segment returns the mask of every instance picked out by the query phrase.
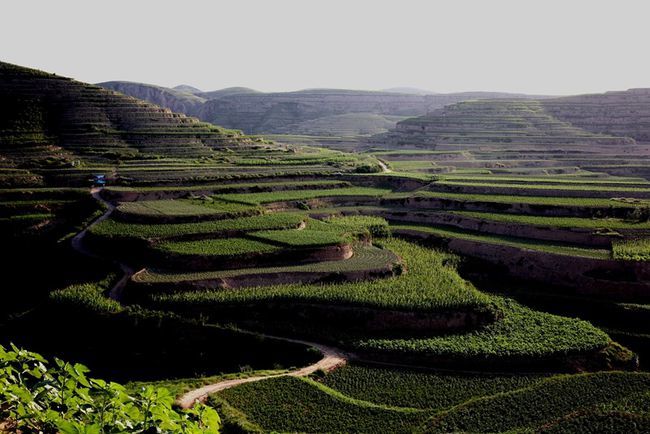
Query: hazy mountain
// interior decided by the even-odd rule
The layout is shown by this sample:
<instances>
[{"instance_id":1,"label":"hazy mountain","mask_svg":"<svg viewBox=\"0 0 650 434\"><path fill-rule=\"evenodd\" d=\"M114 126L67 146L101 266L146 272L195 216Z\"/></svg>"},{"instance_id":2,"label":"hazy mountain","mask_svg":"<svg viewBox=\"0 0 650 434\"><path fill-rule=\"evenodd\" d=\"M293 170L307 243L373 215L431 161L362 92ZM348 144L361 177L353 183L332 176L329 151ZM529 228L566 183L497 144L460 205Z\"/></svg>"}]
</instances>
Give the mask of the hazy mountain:
<instances>
[{"instance_id":1,"label":"hazy mountain","mask_svg":"<svg viewBox=\"0 0 650 434\"><path fill-rule=\"evenodd\" d=\"M247 133L284 133L299 132L303 134L321 135L329 124L333 126L332 135L342 132L350 133L356 130L358 134L368 134L380 132L393 125L394 117L409 117L422 115L450 104L466 100L494 98L527 98L527 95L492 92L468 92L449 94L402 93L394 91L370 91L343 89L307 89L289 92L266 93L243 87L234 87L213 91L193 94L151 85L126 82L107 82L99 85L190 115L196 116L205 121L230 128L242 130ZM351 119L363 119L363 125L357 128L350 126ZM311 122L322 118L323 122ZM339 117L351 114L356 116Z\"/></svg>"},{"instance_id":2,"label":"hazy mountain","mask_svg":"<svg viewBox=\"0 0 650 434\"><path fill-rule=\"evenodd\" d=\"M195 94L202 93L202 90L192 86L183 84L181 85L176 86L172 89L179 91L187 93Z\"/></svg>"}]
</instances>

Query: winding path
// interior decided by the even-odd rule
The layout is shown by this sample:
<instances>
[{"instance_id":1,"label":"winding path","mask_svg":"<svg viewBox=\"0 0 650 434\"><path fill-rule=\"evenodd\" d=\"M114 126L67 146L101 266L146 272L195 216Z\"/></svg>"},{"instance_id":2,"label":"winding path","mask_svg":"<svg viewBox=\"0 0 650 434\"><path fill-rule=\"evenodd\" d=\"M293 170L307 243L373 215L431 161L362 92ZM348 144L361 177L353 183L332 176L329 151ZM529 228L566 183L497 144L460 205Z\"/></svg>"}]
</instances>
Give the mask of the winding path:
<instances>
[{"instance_id":1,"label":"winding path","mask_svg":"<svg viewBox=\"0 0 650 434\"><path fill-rule=\"evenodd\" d=\"M392 173L393 171L382 161L378 159L377 160L379 165L382 169L382 172L385 173Z\"/></svg>"},{"instance_id":2,"label":"winding path","mask_svg":"<svg viewBox=\"0 0 650 434\"><path fill-rule=\"evenodd\" d=\"M319 361L302 368L282 374L253 376L245 378L221 381L192 390L178 398L177 403L181 408L191 408L197 402L204 402L210 394L242 384L278 377L287 376L301 377L309 375L319 370L329 371L346 364L352 355L334 347L302 340L268 335L245 331L240 332L282 341L300 344L315 348L322 353L323 357ZM73 237L71 242L73 249L86 256L94 258L102 258L84 246L83 240L89 229L110 217L116 206L101 197L101 188L91 188L92 197L106 206L106 212L96 219L85 228ZM123 273L122 278L108 291L108 296L118 302L121 298L123 289L129 280L135 272L133 268L119 261L115 261Z\"/></svg>"},{"instance_id":3,"label":"winding path","mask_svg":"<svg viewBox=\"0 0 650 434\"><path fill-rule=\"evenodd\" d=\"M295 339L266 335L248 332L243 332L253 334L267 338L300 344L315 348L321 352L324 357L315 363L299 369L285 373L280 374L255 376L239 379L225 380L206 385L200 388L192 390L179 397L176 402L180 407L185 409L190 408L197 402L204 402L208 397L211 394L246 383L287 376L301 377L309 375L319 370L330 371L346 364L352 355L336 348L321 344Z\"/></svg>"},{"instance_id":4,"label":"winding path","mask_svg":"<svg viewBox=\"0 0 650 434\"><path fill-rule=\"evenodd\" d=\"M101 259L100 256L87 249L83 242L83 240L89 229L108 218L115 209L115 206L101 197L101 188L92 188L90 192L93 198L106 206L106 212L92 222L86 227L72 238L71 242L73 249L85 256ZM123 275L108 292L108 296L113 299L119 301L123 290L128 281L135 272L133 268L119 261L114 261L123 273Z\"/></svg>"}]
</instances>

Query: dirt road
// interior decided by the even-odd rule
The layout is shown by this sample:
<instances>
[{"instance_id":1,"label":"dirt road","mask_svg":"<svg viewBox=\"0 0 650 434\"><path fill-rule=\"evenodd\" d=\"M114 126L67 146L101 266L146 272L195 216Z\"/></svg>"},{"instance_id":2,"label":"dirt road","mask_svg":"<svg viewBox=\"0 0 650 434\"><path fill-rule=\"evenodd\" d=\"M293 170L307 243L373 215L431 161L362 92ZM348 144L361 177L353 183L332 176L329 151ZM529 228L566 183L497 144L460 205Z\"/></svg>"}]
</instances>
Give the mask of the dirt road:
<instances>
[{"instance_id":1,"label":"dirt road","mask_svg":"<svg viewBox=\"0 0 650 434\"><path fill-rule=\"evenodd\" d=\"M71 239L72 246L75 250L84 255L89 257L101 259L100 256L87 249L83 242L83 240L89 229L108 218L115 209L115 206L102 198L100 194L101 190L100 188L91 188L91 195L98 201L105 205L107 211L91 223ZM121 297L123 289L130 278L134 274L135 270L125 264L115 260L115 264L119 267L123 274L122 278L109 290L108 295L111 298L118 301Z\"/></svg>"},{"instance_id":2,"label":"dirt road","mask_svg":"<svg viewBox=\"0 0 650 434\"><path fill-rule=\"evenodd\" d=\"M177 403L181 408L191 408L197 401L204 402L210 394L243 384L253 382L286 376L303 377L311 374L319 370L329 371L346 364L352 356L336 348L321 344L301 340L265 335L260 335L266 338L274 339L311 346L319 350L323 356L320 360L313 364L296 370L281 374L273 375L264 375L238 379L226 380L207 385L197 389L190 391L178 398Z\"/></svg>"}]
</instances>

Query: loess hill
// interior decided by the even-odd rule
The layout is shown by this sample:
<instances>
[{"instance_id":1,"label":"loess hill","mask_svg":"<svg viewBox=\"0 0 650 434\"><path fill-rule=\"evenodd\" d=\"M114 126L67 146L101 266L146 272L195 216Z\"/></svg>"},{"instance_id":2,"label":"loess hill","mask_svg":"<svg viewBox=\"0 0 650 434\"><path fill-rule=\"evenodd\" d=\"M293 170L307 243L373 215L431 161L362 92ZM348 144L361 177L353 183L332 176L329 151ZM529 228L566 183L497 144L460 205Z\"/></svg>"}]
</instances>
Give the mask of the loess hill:
<instances>
[{"instance_id":1,"label":"loess hill","mask_svg":"<svg viewBox=\"0 0 650 434\"><path fill-rule=\"evenodd\" d=\"M491 98L520 98L524 95L489 92L468 92L445 94L428 94L393 91L366 91L339 89L310 89L298 91L265 93L246 88L231 88L210 92L194 92L190 94L146 84L113 81L98 84L103 87L121 92L201 119L214 124L242 130L251 134L296 134L349 136L378 133L390 129L400 118L421 115L438 108L464 100ZM355 120L356 124L351 123L350 119Z\"/></svg>"},{"instance_id":2,"label":"loess hill","mask_svg":"<svg viewBox=\"0 0 650 434\"><path fill-rule=\"evenodd\" d=\"M647 180L572 167L582 160L592 164L628 149L638 160L643 145L638 139L585 129L551 114L546 102L516 99L463 102L403 123L375 150L352 154L317 148L279 145L218 127L109 90L17 66L1 64L0 92L5 100L0 132L4 187L0 189L0 235L10 255L5 278L21 289L4 294L0 322L0 344L12 341L47 355L87 363L101 377L126 383L127 391L142 390L142 385L164 385L172 391L165 401L199 387L239 378L258 379L204 397L222 416L225 432L388 432L513 431L613 426L612 431L648 426L647 399L650 381L639 369L639 356L616 342L620 340L634 350L647 348L650 287L647 202L650 186ZM318 360L325 346L350 363L329 373L315 369L302 378L283 375ZM234 91L215 99L192 89L181 96L188 101L247 101L262 110L264 94ZM346 91L319 90L292 93L326 110L345 103ZM110 184L90 194L88 174L107 174ZM0 406L0 420L16 419L15 406ZM173 98L174 92L156 88L151 96ZM346 124L360 121L346 114ZM365 104L378 96L369 91ZM0 386L8 381L0 369ZM237 117L237 109L222 108Z\"/></svg>"}]
</instances>

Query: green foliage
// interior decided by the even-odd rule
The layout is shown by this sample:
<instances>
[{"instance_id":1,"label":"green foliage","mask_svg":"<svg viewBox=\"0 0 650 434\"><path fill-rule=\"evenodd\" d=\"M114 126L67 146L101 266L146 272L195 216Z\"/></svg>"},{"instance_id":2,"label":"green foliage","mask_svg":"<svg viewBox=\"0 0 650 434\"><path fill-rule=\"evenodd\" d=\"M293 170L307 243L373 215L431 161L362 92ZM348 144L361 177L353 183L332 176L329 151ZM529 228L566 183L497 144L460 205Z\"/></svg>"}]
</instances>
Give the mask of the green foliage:
<instances>
[{"instance_id":1,"label":"green foliage","mask_svg":"<svg viewBox=\"0 0 650 434\"><path fill-rule=\"evenodd\" d=\"M334 232L309 229L298 230L298 229L292 230L281 230L254 232L250 235L263 240L280 244L289 247L316 247L338 245L343 244L347 241L344 237Z\"/></svg>"},{"instance_id":2,"label":"green foliage","mask_svg":"<svg viewBox=\"0 0 650 434\"><path fill-rule=\"evenodd\" d=\"M418 232L431 235L436 237L448 239L461 239L483 243L501 245L515 247L521 249L526 249L561 255L589 257L599 259L611 259L611 251L603 249L580 247L548 241L514 237L503 235L467 231L462 229L444 226L395 224L391 226L394 231L405 230Z\"/></svg>"},{"instance_id":3,"label":"green foliage","mask_svg":"<svg viewBox=\"0 0 650 434\"><path fill-rule=\"evenodd\" d=\"M604 191L608 191L612 193L612 197L625 193L632 194L632 198L634 193L646 193L650 191L648 188L638 187L598 186L590 185L571 184L553 185L548 185L540 183L530 182L520 184L510 183L506 184L486 182L470 182L450 181L447 180L443 181L437 181L435 185L463 187L483 187L492 188L496 191L501 188L527 191L531 189L540 190L557 190L559 197L563 191L582 191L584 192L595 191L596 186L599 192Z\"/></svg>"},{"instance_id":4,"label":"green foliage","mask_svg":"<svg viewBox=\"0 0 650 434\"><path fill-rule=\"evenodd\" d=\"M620 240L615 240L612 244L613 255L615 259L641 261L645 261L650 260L650 238L646 237L641 238L636 238Z\"/></svg>"},{"instance_id":5,"label":"green foliage","mask_svg":"<svg viewBox=\"0 0 650 434\"><path fill-rule=\"evenodd\" d=\"M355 399L367 400L375 403L400 407L413 407L423 409L441 410L479 396L490 395L530 386L546 378L544 375L468 374L458 373L442 373L422 371L378 368L351 364L337 369L325 375L319 381L327 386Z\"/></svg>"},{"instance_id":6,"label":"green foliage","mask_svg":"<svg viewBox=\"0 0 650 434\"><path fill-rule=\"evenodd\" d=\"M120 213L147 216L190 216L213 215L230 215L235 216L244 213L261 213L261 210L253 206L240 203L216 199L208 199L204 200L198 199L180 199L176 200L158 200L131 202L121 203L117 208Z\"/></svg>"},{"instance_id":7,"label":"green foliage","mask_svg":"<svg viewBox=\"0 0 650 434\"><path fill-rule=\"evenodd\" d=\"M379 270L384 269L397 263L399 259L391 251L371 246L354 246L354 255L347 260L324 261L298 265L247 268L241 269L198 272L172 273L147 270L137 275L137 281L148 283L170 283L200 280L208 280L247 275L294 273L331 273L335 275L347 272L369 270ZM214 295L216 303L218 295L209 293L188 293L186 302L197 303L209 302ZM172 305L168 307L173 309L173 303L162 295L159 301L163 303L170 301Z\"/></svg>"},{"instance_id":8,"label":"green foliage","mask_svg":"<svg viewBox=\"0 0 650 434\"><path fill-rule=\"evenodd\" d=\"M321 198L330 198L356 196L380 197L390 192L388 189L364 187L351 187L347 188L312 190L302 190L260 193L242 194L231 194L214 196L217 198L255 205L276 202L294 201Z\"/></svg>"},{"instance_id":9,"label":"green foliage","mask_svg":"<svg viewBox=\"0 0 650 434\"><path fill-rule=\"evenodd\" d=\"M346 232L361 233L367 233L373 237L377 238L390 236L390 229L387 221L383 217L365 216L360 215L358 216L344 216L346 217L335 216L329 217L324 221L337 228L340 228Z\"/></svg>"},{"instance_id":10,"label":"green foliage","mask_svg":"<svg viewBox=\"0 0 650 434\"><path fill-rule=\"evenodd\" d=\"M450 211L447 213L456 215L490 221L528 225L567 228L610 229L650 229L650 222L641 222L610 218L588 218L566 217L535 216L527 215L498 213L463 211Z\"/></svg>"},{"instance_id":11,"label":"green foliage","mask_svg":"<svg viewBox=\"0 0 650 434\"><path fill-rule=\"evenodd\" d=\"M106 288L96 283L85 283L81 284L72 285L63 289L54 291L50 295L50 299L57 304L75 308L79 308L89 312L98 313L116 313L122 310L120 303L103 295Z\"/></svg>"},{"instance_id":12,"label":"green foliage","mask_svg":"<svg viewBox=\"0 0 650 434\"><path fill-rule=\"evenodd\" d=\"M40 432L70 434L89 434L167 432L195 434L219 432L220 422L218 414L211 408L198 404L191 410L179 412L172 409L173 398L166 389L147 387L131 395L120 384L87 377L88 369L80 364L71 364L54 358L54 364L48 367L48 362L38 354L19 349L12 345L8 350L0 345L0 418L9 428L18 432Z\"/></svg>"},{"instance_id":13,"label":"green foliage","mask_svg":"<svg viewBox=\"0 0 650 434\"><path fill-rule=\"evenodd\" d=\"M389 408L364 401L360 401L340 396L333 391L325 392L310 381L291 377L279 378L245 384L219 392L217 396L225 400L236 409L243 412L251 422L262 427L265 432L333 432L386 433L409 432L426 420L428 413L412 409Z\"/></svg>"},{"instance_id":14,"label":"green foliage","mask_svg":"<svg viewBox=\"0 0 650 434\"><path fill-rule=\"evenodd\" d=\"M209 234L222 232L237 231L243 232L264 230L296 228L305 220L304 216L294 213L271 213L263 215L193 223L167 224L142 224L121 222L113 219L108 219L91 228L90 233L103 237L122 237L146 239L172 237L199 234Z\"/></svg>"},{"instance_id":15,"label":"green foliage","mask_svg":"<svg viewBox=\"0 0 650 434\"><path fill-rule=\"evenodd\" d=\"M650 390L650 375L643 373L608 372L602 373L555 377L527 388L482 399L474 400L450 409L434 417L427 424L427 432L495 432L514 431L518 432L540 426L566 415L601 404L617 401Z\"/></svg>"},{"instance_id":16,"label":"green foliage","mask_svg":"<svg viewBox=\"0 0 650 434\"><path fill-rule=\"evenodd\" d=\"M411 193L395 193L390 197L408 197L410 196L428 198L434 198L472 202L487 202L513 204L520 203L524 204L554 206L581 207L620 207L633 208L639 205L636 203L610 199L594 198L582 198L543 196L523 196L483 194L448 193L428 191L419 191L414 195Z\"/></svg>"},{"instance_id":17,"label":"green foliage","mask_svg":"<svg viewBox=\"0 0 650 434\"><path fill-rule=\"evenodd\" d=\"M223 256L224 257L237 256L251 254L260 254L273 252L280 249L276 246L254 240L243 238L228 238L224 239L206 239L195 241L167 242L156 246L164 251L185 255Z\"/></svg>"},{"instance_id":18,"label":"green foliage","mask_svg":"<svg viewBox=\"0 0 650 434\"><path fill-rule=\"evenodd\" d=\"M491 301L497 304L504 317L495 322L465 333L428 337L398 338L372 338L358 337L353 343L354 347L367 351L379 351L400 354L410 354L422 357L442 357L463 360L472 359L484 361L489 358L494 361L511 359L520 360L554 357L565 357L572 354L594 352L602 349L612 341L606 334L585 321L567 318L532 310L522 306L511 300L492 297Z\"/></svg>"},{"instance_id":19,"label":"green foliage","mask_svg":"<svg viewBox=\"0 0 650 434\"><path fill-rule=\"evenodd\" d=\"M238 183L228 184L224 183L218 184L177 186L166 186L134 187L112 186L107 188L108 191L125 192L154 192L158 191L169 192L181 191L185 192L200 191L211 191L223 194L240 190L278 190L282 189L293 190L311 187L318 187L323 188L327 187L331 188L339 186L350 186L349 182L332 180L316 180L314 181L281 181L250 183ZM160 168L160 165L155 166Z\"/></svg>"},{"instance_id":20,"label":"green foliage","mask_svg":"<svg viewBox=\"0 0 650 434\"><path fill-rule=\"evenodd\" d=\"M236 291L202 292L186 292L174 294L160 294L155 300L166 308L173 309L185 306L208 307L212 304L222 304L259 302L263 303L269 300L304 301L302 302L345 304L390 309L423 311L460 310L491 306L491 298L478 290L459 276L448 260L453 256L399 240L387 240L382 242L385 249L396 253L405 260L409 271L403 275L383 279L335 284L283 285L252 288L243 288ZM344 261L334 261L330 264L343 267L358 255L356 252L352 259ZM318 264L314 264L311 269L317 269Z\"/></svg>"}]
</instances>

